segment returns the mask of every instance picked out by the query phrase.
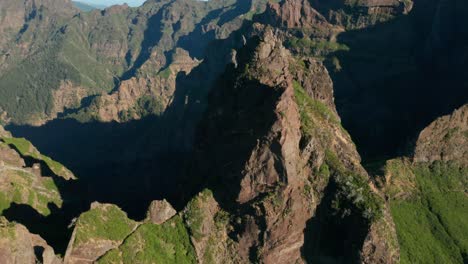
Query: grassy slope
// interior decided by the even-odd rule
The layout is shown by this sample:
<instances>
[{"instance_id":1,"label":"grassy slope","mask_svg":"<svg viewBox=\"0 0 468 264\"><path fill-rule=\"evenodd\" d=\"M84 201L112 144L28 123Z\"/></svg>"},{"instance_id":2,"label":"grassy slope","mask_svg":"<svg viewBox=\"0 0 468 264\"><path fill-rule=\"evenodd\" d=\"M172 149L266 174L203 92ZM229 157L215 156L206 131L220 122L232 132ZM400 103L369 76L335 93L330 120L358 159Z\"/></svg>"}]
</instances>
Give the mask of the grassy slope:
<instances>
[{"instance_id":1,"label":"grassy slope","mask_svg":"<svg viewBox=\"0 0 468 264\"><path fill-rule=\"evenodd\" d=\"M136 224L135 222L127 218L126 213L116 206L112 205L104 205L104 206L92 209L89 211L82 214L77 221L76 230L75 242L77 245L98 239L118 241L122 240L131 233Z\"/></svg>"},{"instance_id":2,"label":"grassy slope","mask_svg":"<svg viewBox=\"0 0 468 264\"><path fill-rule=\"evenodd\" d=\"M49 203L53 203L58 207L62 206L63 202L57 186L53 179L49 177L39 177L26 169L20 168L13 168L7 167L2 169L0 175L3 179L1 180L5 183L0 192L0 215L5 210L9 208L12 203L29 205L35 209L41 214L45 216L50 215ZM69 171L59 163L47 157L42 155L33 148L30 142L24 139L8 138L1 138L0 147L5 147L14 146L21 155L29 156L39 160L43 160L53 171L64 172Z\"/></svg>"},{"instance_id":3,"label":"grassy slope","mask_svg":"<svg viewBox=\"0 0 468 264\"><path fill-rule=\"evenodd\" d=\"M72 173L60 163L51 159L50 157L43 155L37 151L29 141L23 138L0 138L0 140L7 144L15 147L19 152L22 156L31 157L37 160L42 161L48 166L50 170L58 176L61 176L65 178L73 178ZM52 175L47 175L50 176Z\"/></svg>"},{"instance_id":4,"label":"grassy slope","mask_svg":"<svg viewBox=\"0 0 468 264\"><path fill-rule=\"evenodd\" d=\"M180 216L176 216L162 225L157 225L149 223L142 224L135 232L130 235L118 249L111 250L105 255L99 259L97 263L153 263L156 259L160 264L171 263L196 263L195 252L190 242L187 230Z\"/></svg>"},{"instance_id":5,"label":"grassy slope","mask_svg":"<svg viewBox=\"0 0 468 264\"><path fill-rule=\"evenodd\" d=\"M404 200L391 200L391 208L393 217L396 224L401 253L401 263L466 263L468 255L468 199L464 191L467 185L468 170L460 168L453 164L436 163L430 166L423 164L415 165L412 170L416 178L417 190L411 198Z\"/></svg>"}]
</instances>

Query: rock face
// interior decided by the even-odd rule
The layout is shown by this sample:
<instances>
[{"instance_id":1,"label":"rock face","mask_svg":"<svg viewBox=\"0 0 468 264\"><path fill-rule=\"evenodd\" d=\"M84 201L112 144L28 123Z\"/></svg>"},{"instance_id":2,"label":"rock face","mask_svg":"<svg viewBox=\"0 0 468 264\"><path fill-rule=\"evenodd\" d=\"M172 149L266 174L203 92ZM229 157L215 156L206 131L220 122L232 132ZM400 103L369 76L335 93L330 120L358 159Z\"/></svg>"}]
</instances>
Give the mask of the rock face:
<instances>
[{"instance_id":1,"label":"rock face","mask_svg":"<svg viewBox=\"0 0 468 264\"><path fill-rule=\"evenodd\" d=\"M291 263L338 257L329 253L313 230L318 227L310 222L327 222L327 216L317 212L317 208L326 206L329 196L357 195L366 202L339 209L344 211L342 222L355 221L362 230L354 235L362 237L361 246L370 229L379 229L375 225L380 225L382 230L394 234L389 216L380 216L382 200L371 190L368 175L360 164L360 158L349 136L339 125L339 118L333 108L333 94L329 79L323 76L327 72L319 62L302 60L294 57L284 47L272 28L258 24L253 26L260 34L251 38L242 49L237 52L237 68L228 68L211 94L209 108L202 125L199 150L202 154L195 163L207 165L200 168L199 175L209 175L208 181L213 187L214 196L236 221L230 236L234 236L240 262ZM384 239L378 240L374 230L366 241L366 248L374 248L374 251L365 250L360 257L360 249L342 253L357 262L361 257L368 262L377 261L392 263L398 261L398 249L387 250L391 247ZM340 186L331 193L325 188L330 184ZM334 227L323 224L324 233L331 232ZM360 186L344 187L346 181L354 182ZM312 85L314 79L323 80ZM379 220L371 220L374 213ZM351 194L359 188L359 194Z\"/></svg>"},{"instance_id":2,"label":"rock face","mask_svg":"<svg viewBox=\"0 0 468 264\"><path fill-rule=\"evenodd\" d=\"M192 59L186 50L177 48L170 64L166 69L162 70L154 76L136 77L121 82L117 90L109 94L104 93L94 100L91 107L84 110L85 113L102 122L109 122L114 121L123 122L131 120L137 120L149 115L161 115L171 102L172 102L175 90L177 75L180 73L189 74L191 70L199 64L199 61Z\"/></svg>"},{"instance_id":3,"label":"rock face","mask_svg":"<svg viewBox=\"0 0 468 264\"><path fill-rule=\"evenodd\" d=\"M148 212L148 216L147 216L152 223L157 224L162 224L171 218L177 213L175 209L165 200L161 200L163 201L153 201L150 205Z\"/></svg>"},{"instance_id":4,"label":"rock face","mask_svg":"<svg viewBox=\"0 0 468 264\"><path fill-rule=\"evenodd\" d=\"M429 162L431 163L435 161L456 161L466 168L468 165L468 105L465 105L460 108L450 115L444 116L439 118L433 122L421 132L417 141L414 153L414 162Z\"/></svg>"},{"instance_id":5,"label":"rock face","mask_svg":"<svg viewBox=\"0 0 468 264\"><path fill-rule=\"evenodd\" d=\"M63 262L57 257L56 258L54 251L40 236L32 234L22 225L8 222L5 218L0 217L0 262L6 264L33 264L37 263L50 264L59 264Z\"/></svg>"},{"instance_id":6,"label":"rock face","mask_svg":"<svg viewBox=\"0 0 468 264\"><path fill-rule=\"evenodd\" d=\"M318 27L328 24L325 18L321 14L311 7L310 2L306 0L300 1L292 0L288 0L281 3L269 3L267 10L263 16L265 16L270 19L270 23L274 24L279 27L284 27L292 29L295 28L301 28L299 29Z\"/></svg>"},{"instance_id":7,"label":"rock face","mask_svg":"<svg viewBox=\"0 0 468 264\"><path fill-rule=\"evenodd\" d=\"M413 1L385 0L360 0L356 1L340 0L329 1L323 0L313 0L311 2L313 7L320 11L327 19L333 23L349 28L365 28L379 23L388 21L396 16L410 12L413 6Z\"/></svg>"},{"instance_id":8,"label":"rock face","mask_svg":"<svg viewBox=\"0 0 468 264\"><path fill-rule=\"evenodd\" d=\"M229 223L231 217L227 212L222 210L213 195L212 191L208 190L204 190L193 198L186 207L183 212L185 222L190 232L190 238L195 250L198 262L199 263L242 263L237 253L238 245L227 235L231 227Z\"/></svg>"}]
</instances>

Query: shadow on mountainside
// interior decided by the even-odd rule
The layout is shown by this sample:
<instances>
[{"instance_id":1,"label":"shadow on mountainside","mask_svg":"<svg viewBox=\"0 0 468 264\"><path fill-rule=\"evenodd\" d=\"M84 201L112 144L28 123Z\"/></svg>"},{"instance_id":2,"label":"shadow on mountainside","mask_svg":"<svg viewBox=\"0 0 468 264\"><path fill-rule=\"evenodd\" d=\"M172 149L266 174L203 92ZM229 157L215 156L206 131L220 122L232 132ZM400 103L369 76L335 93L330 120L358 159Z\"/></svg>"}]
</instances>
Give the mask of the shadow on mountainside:
<instances>
[{"instance_id":1,"label":"shadow on mountainside","mask_svg":"<svg viewBox=\"0 0 468 264\"><path fill-rule=\"evenodd\" d=\"M129 217L136 220L142 220L151 201L166 199L178 209L185 205L187 197L184 193L178 192L185 161L189 153L183 144L173 144L175 135L184 135L184 128L161 116L147 118L122 124L116 123L82 123L69 119L52 121L41 127L13 126L8 127L15 137L26 137L44 154L60 162L72 171L79 179L75 181L66 181L59 177L53 177L64 202L63 208L51 208L51 214L45 218L29 205L13 205L3 213L11 221L16 221L26 226L31 232L39 234L59 253L64 253L72 230L67 228L73 219L88 209L90 204L95 201L116 204L128 213Z\"/></svg>"},{"instance_id":2,"label":"shadow on mountainside","mask_svg":"<svg viewBox=\"0 0 468 264\"><path fill-rule=\"evenodd\" d=\"M64 255L73 230L68 227L74 217L74 214L81 211L74 205L66 205L61 208L57 208L55 204L50 203L48 206L51 214L47 216L42 215L29 205L19 204L14 203L2 213L10 221L14 221L26 226L31 233L39 235L48 242L47 243L53 247L55 252L58 254Z\"/></svg>"},{"instance_id":3,"label":"shadow on mountainside","mask_svg":"<svg viewBox=\"0 0 468 264\"><path fill-rule=\"evenodd\" d=\"M304 231L304 244L301 250L304 257L309 263L332 263L336 264L353 263L360 263L359 256L361 250L368 231L368 224L366 220L358 214L352 213L346 216L341 216L334 207L333 201L337 190L336 182L331 178L327 186L324 191L324 195L316 209L316 213L311 219L307 221L306 229Z\"/></svg>"},{"instance_id":4,"label":"shadow on mountainside","mask_svg":"<svg viewBox=\"0 0 468 264\"><path fill-rule=\"evenodd\" d=\"M24 225L34 234L38 234L52 245L57 253L64 253L72 232L68 227L74 217L88 208L90 203L85 203L80 194L83 193L83 187L80 183L73 180L67 180L55 174L47 164L43 160L39 160L33 157L22 154L13 144L8 145L17 152L25 162L26 168L31 168L36 164L40 164L40 175L43 177L50 177L53 181L60 193L60 197L63 202L61 209L55 203L48 203L49 214L45 216L29 205L12 203L9 207L1 213L10 221L18 222Z\"/></svg>"},{"instance_id":5,"label":"shadow on mountainside","mask_svg":"<svg viewBox=\"0 0 468 264\"><path fill-rule=\"evenodd\" d=\"M133 220L141 220L145 217L150 201L166 199L177 209L181 210L192 196L202 190L202 185L189 185L191 181L198 183L202 182L203 175L196 175L198 179L189 179L186 175L186 163L192 158L192 147L196 128L206 108L208 94L219 74L224 71L229 52L236 43L242 43L239 36L233 36L232 39L216 41L210 45L211 52L200 65L191 71L189 75L181 73L177 76L176 87L172 103L161 116L150 116L143 119L121 123L114 122L106 123L96 122L82 123L72 119L57 119L39 127L19 125L10 125L6 127L16 137L26 137L42 153L63 164L77 176L78 180L57 183L60 193L64 200L63 208L52 208L50 216L44 217L32 208L24 205L15 205L5 211L7 218L23 224L32 231L43 236L56 251L63 254L72 231L67 228L72 219L89 209L90 203L96 201L115 204L122 208Z\"/></svg>"},{"instance_id":6,"label":"shadow on mountainside","mask_svg":"<svg viewBox=\"0 0 468 264\"><path fill-rule=\"evenodd\" d=\"M456 26L456 18L443 18L438 18L431 4L416 1L414 8L409 15L404 15L388 22L364 29L350 31L340 34L337 41L347 45L351 50L335 52L327 60L327 66L334 82L337 109L342 119L343 125L351 134L364 161L369 161L385 157L411 154L412 145L421 130L436 118L451 112L468 101L468 83L465 76L468 68L468 33L460 25ZM453 14L454 10L438 11ZM449 30L439 32L438 28ZM439 19L441 24L434 24ZM466 10L468 4L464 4Z\"/></svg>"}]
</instances>

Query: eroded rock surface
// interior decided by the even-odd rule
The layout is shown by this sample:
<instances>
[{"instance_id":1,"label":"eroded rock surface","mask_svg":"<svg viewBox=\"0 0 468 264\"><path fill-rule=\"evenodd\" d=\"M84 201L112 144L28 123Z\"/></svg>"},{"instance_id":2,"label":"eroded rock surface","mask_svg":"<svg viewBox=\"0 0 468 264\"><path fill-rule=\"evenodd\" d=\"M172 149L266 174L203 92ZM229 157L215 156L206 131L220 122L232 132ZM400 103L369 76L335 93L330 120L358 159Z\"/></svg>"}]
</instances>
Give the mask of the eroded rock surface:
<instances>
[{"instance_id":1,"label":"eroded rock surface","mask_svg":"<svg viewBox=\"0 0 468 264\"><path fill-rule=\"evenodd\" d=\"M148 212L148 216L147 216L152 223L157 224L162 224L171 218L177 213L175 209L165 200L161 200L163 201L153 201L150 205Z\"/></svg>"},{"instance_id":2,"label":"eroded rock surface","mask_svg":"<svg viewBox=\"0 0 468 264\"><path fill-rule=\"evenodd\" d=\"M414 162L455 161L459 163L463 166L468 166L468 105L464 105L453 113L439 118L433 122L421 132L417 141L414 153Z\"/></svg>"},{"instance_id":3,"label":"eroded rock surface","mask_svg":"<svg viewBox=\"0 0 468 264\"><path fill-rule=\"evenodd\" d=\"M40 236L32 234L22 225L15 223L8 222L5 218L0 217L0 263L9 264L34 264L38 263L49 264L58 264L62 263L61 259L55 255L54 251Z\"/></svg>"}]
</instances>

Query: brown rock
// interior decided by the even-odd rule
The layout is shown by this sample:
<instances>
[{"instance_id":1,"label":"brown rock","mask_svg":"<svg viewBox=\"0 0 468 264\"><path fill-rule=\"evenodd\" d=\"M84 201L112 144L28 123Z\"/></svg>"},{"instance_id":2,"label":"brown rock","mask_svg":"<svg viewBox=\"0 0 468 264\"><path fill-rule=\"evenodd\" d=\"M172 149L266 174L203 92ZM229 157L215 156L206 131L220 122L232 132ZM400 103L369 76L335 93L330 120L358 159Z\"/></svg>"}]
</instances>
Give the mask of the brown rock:
<instances>
[{"instance_id":1,"label":"brown rock","mask_svg":"<svg viewBox=\"0 0 468 264\"><path fill-rule=\"evenodd\" d=\"M163 201L154 201L151 203L147 214L149 215L147 217L152 223L157 224L162 224L174 216L178 212L165 200L161 200Z\"/></svg>"},{"instance_id":2,"label":"brown rock","mask_svg":"<svg viewBox=\"0 0 468 264\"><path fill-rule=\"evenodd\" d=\"M438 118L421 132L417 141L414 153L414 162L454 161L458 162L461 166L468 166L468 104L458 109L451 114Z\"/></svg>"},{"instance_id":3,"label":"brown rock","mask_svg":"<svg viewBox=\"0 0 468 264\"><path fill-rule=\"evenodd\" d=\"M50 264L58 264L62 262L57 256L56 258L54 251L40 236L32 234L22 225L8 222L5 218L0 217L0 263L5 264L33 264L37 263Z\"/></svg>"},{"instance_id":4,"label":"brown rock","mask_svg":"<svg viewBox=\"0 0 468 264\"><path fill-rule=\"evenodd\" d=\"M387 205L384 211L384 216L375 223L371 225L370 229L363 246L361 254L361 260L363 264L395 264L400 262L400 257L399 246L394 223L390 213L390 210Z\"/></svg>"}]
</instances>

